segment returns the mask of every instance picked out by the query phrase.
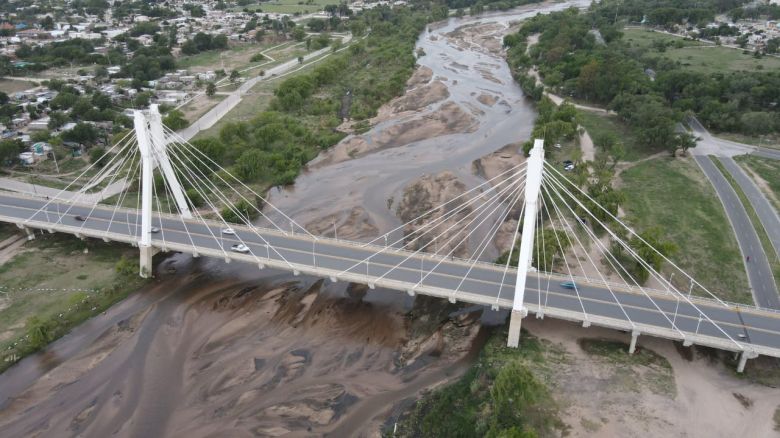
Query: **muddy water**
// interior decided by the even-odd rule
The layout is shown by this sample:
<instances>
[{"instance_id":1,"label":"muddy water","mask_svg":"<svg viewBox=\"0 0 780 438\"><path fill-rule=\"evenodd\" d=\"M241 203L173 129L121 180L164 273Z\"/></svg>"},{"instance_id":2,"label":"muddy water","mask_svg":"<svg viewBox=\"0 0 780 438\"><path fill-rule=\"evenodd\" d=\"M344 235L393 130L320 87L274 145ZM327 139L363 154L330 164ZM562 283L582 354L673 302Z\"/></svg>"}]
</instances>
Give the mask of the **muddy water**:
<instances>
[{"instance_id":1,"label":"muddy water","mask_svg":"<svg viewBox=\"0 0 780 438\"><path fill-rule=\"evenodd\" d=\"M454 378L463 371L484 337L474 313L460 311L453 321L418 330L404 316L412 304L407 296L388 291L372 291L366 296L346 290L347 286L271 271L259 272L252 267L175 255L161 264L156 283L74 330L42 354L29 357L0 376L0 436L218 436L345 435L375 431L399 404L413 399L421 389ZM274 193L273 202L301 223L339 217L354 207L362 207L372 225L358 237L369 237L397 225L393 205L403 187L423 174L451 170L467 185L477 185L482 179L472 173L471 162L512 142L524 140L530 132L535 113L512 81L500 52L500 39L511 23L542 10L562 9L562 4L536 6L536 10L462 21L454 20L423 33L417 45L426 53L419 59L449 88L449 100L469 110L480 124L473 132L452 134L387 148L307 173L298 178L294 189ZM379 138L383 130L434 111L447 102L439 102L415 115L404 114L376 125L366 137ZM497 98L492 107L476 100L483 92ZM468 23L476 32L454 32Z\"/></svg>"},{"instance_id":2,"label":"muddy water","mask_svg":"<svg viewBox=\"0 0 780 438\"><path fill-rule=\"evenodd\" d=\"M357 158L306 172L297 179L294 186L272 192L271 201L302 224L314 223L324 218L336 222L355 207L363 207L378 234L400 224L394 210L404 187L421 176L451 170L466 184L472 187L482 182L472 171L472 162L508 144L528 140L536 114L531 103L514 82L501 49L501 41L512 25L539 12L559 10L572 5L585 6L587 2L581 1L538 5L498 15L488 15L474 19L451 19L443 25L429 27L419 38L417 47L424 55L418 57L418 65L432 69L433 80L440 79L447 87L450 97L428 107L416 114L405 114L377 124L365 136L369 142L382 136L383 132L409 120L424 118L450 102L458 104L477 119L479 126L472 132L449 134L388 148ZM477 99L484 94L497 98L496 103L489 107ZM475 32L462 32L462 28L476 28ZM330 236L334 234L331 229L323 227Z\"/></svg>"}]
</instances>

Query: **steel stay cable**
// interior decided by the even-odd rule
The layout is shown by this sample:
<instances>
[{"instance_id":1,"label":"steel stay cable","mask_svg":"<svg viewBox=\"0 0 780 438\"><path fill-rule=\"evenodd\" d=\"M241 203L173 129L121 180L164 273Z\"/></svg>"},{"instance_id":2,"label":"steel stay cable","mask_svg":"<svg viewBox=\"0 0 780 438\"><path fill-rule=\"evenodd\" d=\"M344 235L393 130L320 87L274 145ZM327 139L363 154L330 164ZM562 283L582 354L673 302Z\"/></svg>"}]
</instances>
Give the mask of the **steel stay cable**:
<instances>
[{"instance_id":1,"label":"steel stay cable","mask_svg":"<svg viewBox=\"0 0 780 438\"><path fill-rule=\"evenodd\" d=\"M551 165L547 165L562 177L565 182L574 187L596 206L603 211L612 219L624 228L659 255L667 262L708 294L725 307L728 308L728 304L724 302L692 277L680 268L672 261L649 244L645 239L638 235L634 230L629 227L618 218L614 216L611 212L596 202L590 196ZM680 292L675 289L678 294Z\"/></svg>"},{"instance_id":2,"label":"steel stay cable","mask_svg":"<svg viewBox=\"0 0 780 438\"><path fill-rule=\"evenodd\" d=\"M488 209L487 205L492 205L496 199L500 199L501 194L509 190L516 185L525 183L523 181L514 181L499 192L491 196L491 201L482 205L465 216L452 225L433 239L409 255L378 278L375 280L380 280L407 261L418 254L441 236L448 232L454 227L458 225L473 214L478 212L483 208ZM342 273L347 272L353 268L371 259L376 253L355 264L346 270L342 271ZM474 219L472 219L467 226L473 223ZM384 249L379 252L380 254Z\"/></svg>"},{"instance_id":3,"label":"steel stay cable","mask_svg":"<svg viewBox=\"0 0 780 438\"><path fill-rule=\"evenodd\" d=\"M560 240L554 221L551 214L550 221L553 228L553 233L555 237L559 249L564 260L564 265L568 273L570 279L573 285L574 290L580 303L585 321L589 320L588 314L584 306L581 295L579 293L578 287L575 282L568 263L566 259L566 252L563 247ZM547 202L543 196L540 196L542 201L543 207L546 211L551 212L551 210L547 206Z\"/></svg>"},{"instance_id":4,"label":"steel stay cable","mask_svg":"<svg viewBox=\"0 0 780 438\"><path fill-rule=\"evenodd\" d=\"M461 280L458 285L453 291L451 295L455 296L476 264L476 263L482 255L487 247L489 242L489 237L494 237L500 227L505 221L507 217L522 195L522 191L518 190L513 199L506 207L499 220L496 221L494 225L490 228L489 232L485 234L481 243L477 247L477 249L482 248L474 259L466 273Z\"/></svg>"},{"instance_id":5,"label":"steel stay cable","mask_svg":"<svg viewBox=\"0 0 780 438\"><path fill-rule=\"evenodd\" d=\"M515 229L511 243L509 254L503 271L501 280L496 298L496 306L500 299L503 288L508 270L511 262L513 253L515 248L517 239L524 214L526 204L524 203L521 209L517 225Z\"/></svg>"},{"instance_id":6,"label":"steel stay cable","mask_svg":"<svg viewBox=\"0 0 780 438\"><path fill-rule=\"evenodd\" d=\"M520 167L527 164L524 162L513 167L483 182L469 190L458 195L452 199L438 206L432 208L412 219L368 242L364 246L369 245L379 240L383 237L402 229L406 226L413 223L434 212L443 208L449 204L489 184L495 180ZM490 187L489 191L505 182L509 180L509 176L504 180L499 182L495 185L489 186ZM471 200L476 199L479 197L472 197ZM524 168L521 172L525 172Z\"/></svg>"},{"instance_id":7,"label":"steel stay cable","mask_svg":"<svg viewBox=\"0 0 780 438\"><path fill-rule=\"evenodd\" d=\"M599 276L602 280L615 301L632 327L632 328L636 328L634 323L620 302L601 272L593 261L588 252L577 235L576 232L571 226L565 216L560 210L556 203L551 202L557 213L559 218L562 218L566 223L567 227L571 230L574 235L575 239L582 249L588 260L595 269ZM572 214L574 214L573 210L569 207L557 191L556 194L561 201L568 207ZM543 183L542 188L548 196L551 196L549 189Z\"/></svg>"},{"instance_id":8,"label":"steel stay cable","mask_svg":"<svg viewBox=\"0 0 780 438\"><path fill-rule=\"evenodd\" d=\"M499 186L505 182L510 181L508 180L499 183L481 194L483 196L472 198L472 199L431 222L426 224L422 228L426 228L426 231L413 239L402 247L400 248L403 249L408 245L415 242L419 239L435 229L435 226L439 224L441 218L453 216L469 206L471 202L483 197L488 193L495 190ZM374 257L382 254L399 241L396 241L387 246L383 247L378 251L359 261L348 268L341 271L341 275L369 261ZM488 200L480 199L483 201L482 206L478 207L478 209L507 189L509 187L518 181L513 181L511 184L490 195ZM469 215L463 217L458 223L467 217ZM420 251L416 250L413 255Z\"/></svg>"},{"instance_id":9,"label":"steel stay cable","mask_svg":"<svg viewBox=\"0 0 780 438\"><path fill-rule=\"evenodd\" d=\"M115 148L129 136L132 131L130 131L121 139L103 154L95 163L91 163L83 172L72 181L64 188L59 191L56 195L48 199L46 203L34 212L30 217L26 219L24 223L27 223L40 212L45 209L48 211L48 206L55 200L60 200L59 196L65 192L79 179L84 175L111 152Z\"/></svg>"},{"instance_id":10,"label":"steel stay cable","mask_svg":"<svg viewBox=\"0 0 780 438\"><path fill-rule=\"evenodd\" d=\"M496 206L488 213L485 216L476 227L471 227L471 225L479 216L475 216L466 227L472 230L460 241L466 240L490 217L491 217L496 210L502 205L502 200L500 196L498 196ZM426 278L448 258L452 256L452 255L459 245L455 245L448 253L446 256L441 258L431 270L427 272L413 288L413 289L423 283ZM445 242L445 246L451 242L454 238L458 236L457 232ZM520 182L521 188L526 184L524 180ZM444 232L446 233L456 225L454 225ZM518 190L522 192L522 189Z\"/></svg>"},{"instance_id":11,"label":"steel stay cable","mask_svg":"<svg viewBox=\"0 0 780 438\"><path fill-rule=\"evenodd\" d=\"M237 182L243 187L251 192L255 196L262 200L264 204L269 206L280 214L291 223L298 227L315 240L318 238L312 234L269 201L249 187L231 173L179 135L179 134L169 129L168 130L170 134L179 140L179 144L199 154L208 160L231 178ZM233 189L240 196L257 210L259 213L265 217L281 231L284 232L280 227L276 226L274 222L263 213L262 210L257 208L254 203L249 201L237 190ZM218 171L214 174L227 186L232 188L221 176ZM205 165L207 165L195 155L198 161Z\"/></svg>"},{"instance_id":12,"label":"steel stay cable","mask_svg":"<svg viewBox=\"0 0 780 438\"><path fill-rule=\"evenodd\" d=\"M245 224L263 241L269 253L268 257L270 261L270 252L271 248L291 269L295 270L290 262L274 247L268 241L257 229L232 203L227 196L222 193L213 181L206 177L192 162L185 154L185 158L192 164L195 171L200 172L202 177L199 177L193 173L193 169L184 162L181 157L172 154L172 156L179 161L184 169L189 173L193 180L186 176L191 185L198 190L200 195L207 200L212 209L226 228L230 228L230 226L216 209L208 196L198 189L202 187L193 183L194 179L199 185L203 182L212 184L213 190L206 186L212 194L215 194L220 201L229 208L232 213L243 220L246 220ZM239 241L246 246L245 242L236 233L235 235ZM259 261L254 253L250 249L250 253Z\"/></svg>"},{"instance_id":13,"label":"steel stay cable","mask_svg":"<svg viewBox=\"0 0 780 438\"><path fill-rule=\"evenodd\" d=\"M641 263L645 263L643 259L631 248L620 239L602 222L591 212L586 208L579 199L563 187L562 183L555 178L550 179L558 184L560 188L606 230L615 238L618 239L620 244L631 253L633 257ZM672 291L678 295L690 305L702 316L722 333L737 346L740 350L744 350L744 345L734 339L727 333L705 313L685 295L673 288ZM611 215L607 210L591 199L593 203ZM724 305L728 310L728 306L718 299L717 303ZM640 287L640 291L647 295L643 288ZM645 242L646 245L650 245Z\"/></svg>"}]
</instances>

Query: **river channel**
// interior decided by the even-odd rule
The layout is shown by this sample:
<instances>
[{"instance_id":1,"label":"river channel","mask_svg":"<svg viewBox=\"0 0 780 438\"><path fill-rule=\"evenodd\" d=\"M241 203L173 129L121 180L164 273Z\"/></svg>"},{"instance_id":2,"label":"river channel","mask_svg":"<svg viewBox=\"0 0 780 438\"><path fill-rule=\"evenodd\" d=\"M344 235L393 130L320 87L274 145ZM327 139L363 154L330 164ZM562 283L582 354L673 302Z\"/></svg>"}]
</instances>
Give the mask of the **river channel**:
<instances>
[{"instance_id":1,"label":"river channel","mask_svg":"<svg viewBox=\"0 0 780 438\"><path fill-rule=\"evenodd\" d=\"M38 355L30 356L0 376L0 435L7 437L62 436L285 436L373 434L426 387L451 380L464 371L484 341L489 323L504 316L464 312L442 324L422 312L414 322L404 315L416 304L407 295L389 291L366 291L360 287L223 262L173 254L159 265L155 283L82 325ZM588 4L579 2L541 4L495 15L458 19L430 26L418 38L418 87L438 82L435 101L418 108L398 107L384 111L368 133L345 139L352 151L340 145L315 160L291 188L273 189L269 200L301 224L323 235L367 240L400 225L396 209L406 187L424 176L449 171L468 189L484 181L473 162L508 145L528 140L534 121L534 108L516 85L503 58L501 39L517 22L534 14Z\"/></svg>"}]
</instances>

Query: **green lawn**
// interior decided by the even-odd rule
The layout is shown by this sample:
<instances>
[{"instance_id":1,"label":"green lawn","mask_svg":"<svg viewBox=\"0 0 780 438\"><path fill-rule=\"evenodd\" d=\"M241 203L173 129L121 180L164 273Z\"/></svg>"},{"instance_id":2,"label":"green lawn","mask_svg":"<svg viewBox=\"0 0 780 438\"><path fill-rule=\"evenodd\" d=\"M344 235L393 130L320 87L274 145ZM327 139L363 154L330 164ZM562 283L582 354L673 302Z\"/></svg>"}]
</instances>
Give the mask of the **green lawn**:
<instances>
[{"instance_id":1,"label":"green lawn","mask_svg":"<svg viewBox=\"0 0 780 438\"><path fill-rule=\"evenodd\" d=\"M262 2L246 6L235 6L232 11L242 11L246 9L252 12L280 13L291 14L299 13L304 14L322 11L327 4L339 4L339 0L272 0L274 1Z\"/></svg>"},{"instance_id":2,"label":"green lawn","mask_svg":"<svg viewBox=\"0 0 780 438\"><path fill-rule=\"evenodd\" d=\"M754 58L752 53L745 53L741 50L686 40L682 38L641 29L624 29L624 40L640 47L649 47L656 40L669 41L683 41L683 48L669 47L660 54L672 60L677 61L692 70L704 73L714 73L730 71L753 71L758 70L775 71L780 69L780 58L767 56L760 59Z\"/></svg>"},{"instance_id":3,"label":"green lawn","mask_svg":"<svg viewBox=\"0 0 780 438\"><path fill-rule=\"evenodd\" d=\"M623 142L625 149L625 156L622 161L636 161L656 153L664 151L661 149L650 149L639 144L630 127L622 121L615 115L609 115L580 110L581 122L591 137L595 141L599 136L610 132L615 134ZM598 144L596 144L597 149L596 154L604 152L598 149Z\"/></svg>"},{"instance_id":4,"label":"green lawn","mask_svg":"<svg viewBox=\"0 0 780 438\"><path fill-rule=\"evenodd\" d=\"M748 155L735 157L735 159L742 167L746 169L747 173L755 180L757 179L750 173L754 173L761 179L756 183L770 201L778 212L780 212L780 161Z\"/></svg>"},{"instance_id":5,"label":"green lawn","mask_svg":"<svg viewBox=\"0 0 780 438\"><path fill-rule=\"evenodd\" d=\"M626 194L625 209L628 221L640 230L657 227L663 230L664 237L677 245L678 251L670 257L675 263L723 300L752 304L753 302L737 242L722 206L713 189L693 160L679 158L675 159L663 157L642 162L622 173L622 188ZM676 286L686 290L688 284L675 276Z\"/></svg>"},{"instance_id":6,"label":"green lawn","mask_svg":"<svg viewBox=\"0 0 780 438\"><path fill-rule=\"evenodd\" d=\"M248 62L253 55L269 48L272 45L265 45L251 43L232 46L227 50L209 50L194 55L184 56L176 60L177 68L190 69L198 71L213 70L218 70L224 68L228 73L233 69L239 69L247 67L252 63Z\"/></svg>"}]
</instances>

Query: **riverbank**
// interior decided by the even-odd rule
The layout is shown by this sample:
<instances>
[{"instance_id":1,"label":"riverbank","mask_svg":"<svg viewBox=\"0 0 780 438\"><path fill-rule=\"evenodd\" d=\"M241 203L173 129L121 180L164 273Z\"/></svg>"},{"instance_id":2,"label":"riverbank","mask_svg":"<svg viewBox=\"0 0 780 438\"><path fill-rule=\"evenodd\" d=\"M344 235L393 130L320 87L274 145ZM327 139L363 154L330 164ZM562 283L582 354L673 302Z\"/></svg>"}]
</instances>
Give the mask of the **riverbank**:
<instances>
[{"instance_id":1,"label":"riverbank","mask_svg":"<svg viewBox=\"0 0 780 438\"><path fill-rule=\"evenodd\" d=\"M28 381L29 385L4 404L0 416L0 426L8 436L34 436L66 430L96 436L119 435L136 436L238 434L249 429L260 435L282 435L296 430L321 435L347 424L350 431L361 430L389 406L415 393L420 386L434 385L462 372L455 365L471 350L479 331L479 315L467 313L450 318L446 302L418 300L411 309L413 319L401 305L381 301L390 292L376 291L362 299L354 286L307 278L290 281L287 276L271 273L259 276L251 268L196 261L180 256L164 262L164 269L175 268L178 273L161 277L162 283L91 320L89 330L78 330L53 345L61 364ZM0 376L0 389L24 379L4 375ZM30 357L27 362L45 361L44 357Z\"/></svg>"},{"instance_id":2,"label":"riverbank","mask_svg":"<svg viewBox=\"0 0 780 438\"><path fill-rule=\"evenodd\" d=\"M39 233L35 240L27 241L26 235L7 247L0 256L0 372L4 371L28 355L36 352L51 342L67 334L71 329L123 299L147 282L136 275L136 252L129 246L93 241L83 241L69 235L49 235Z\"/></svg>"}]
</instances>

